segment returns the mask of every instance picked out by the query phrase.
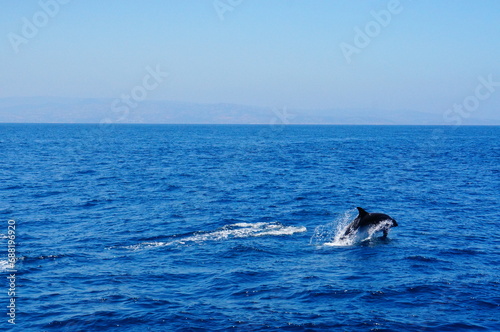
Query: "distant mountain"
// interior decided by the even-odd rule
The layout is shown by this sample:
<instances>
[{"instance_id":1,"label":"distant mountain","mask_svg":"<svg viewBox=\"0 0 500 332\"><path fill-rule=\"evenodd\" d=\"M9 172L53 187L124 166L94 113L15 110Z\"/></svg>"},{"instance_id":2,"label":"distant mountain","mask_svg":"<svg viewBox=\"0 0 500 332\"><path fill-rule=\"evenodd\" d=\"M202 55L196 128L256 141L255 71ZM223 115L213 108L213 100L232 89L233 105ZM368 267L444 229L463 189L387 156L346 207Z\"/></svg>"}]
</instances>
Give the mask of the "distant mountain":
<instances>
[{"instance_id":1,"label":"distant mountain","mask_svg":"<svg viewBox=\"0 0 500 332\"><path fill-rule=\"evenodd\" d=\"M347 124L370 125L436 125L449 124L443 121L441 114L424 113L406 110L395 111L379 110L341 110L337 109L323 110L277 109L231 104L200 104L183 102L163 101L149 101L135 102L131 100L40 97L30 98L8 98L0 99L0 122L5 123L140 123L163 124ZM462 122L467 125L500 124L499 120L468 118Z\"/></svg>"}]
</instances>

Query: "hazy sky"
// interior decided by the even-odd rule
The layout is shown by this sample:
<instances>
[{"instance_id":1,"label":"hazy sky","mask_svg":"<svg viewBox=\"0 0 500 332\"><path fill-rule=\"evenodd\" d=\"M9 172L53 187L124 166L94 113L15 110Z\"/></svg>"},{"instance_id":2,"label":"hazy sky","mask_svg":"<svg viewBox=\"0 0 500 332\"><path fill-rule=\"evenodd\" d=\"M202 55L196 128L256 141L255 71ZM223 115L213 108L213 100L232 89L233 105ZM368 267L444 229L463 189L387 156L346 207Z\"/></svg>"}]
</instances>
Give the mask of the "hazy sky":
<instances>
[{"instance_id":1,"label":"hazy sky","mask_svg":"<svg viewBox=\"0 0 500 332\"><path fill-rule=\"evenodd\" d=\"M325 0L134 0L40 0L0 0L0 97L49 96L118 98L121 94L133 92L142 98L206 103L221 102L273 107L306 108L367 108L415 110L439 113L480 92L481 98L467 102L479 101L475 111L492 116L500 112L500 84L481 88L481 78L500 83L500 0L450 0L331 1Z\"/></svg>"}]
</instances>

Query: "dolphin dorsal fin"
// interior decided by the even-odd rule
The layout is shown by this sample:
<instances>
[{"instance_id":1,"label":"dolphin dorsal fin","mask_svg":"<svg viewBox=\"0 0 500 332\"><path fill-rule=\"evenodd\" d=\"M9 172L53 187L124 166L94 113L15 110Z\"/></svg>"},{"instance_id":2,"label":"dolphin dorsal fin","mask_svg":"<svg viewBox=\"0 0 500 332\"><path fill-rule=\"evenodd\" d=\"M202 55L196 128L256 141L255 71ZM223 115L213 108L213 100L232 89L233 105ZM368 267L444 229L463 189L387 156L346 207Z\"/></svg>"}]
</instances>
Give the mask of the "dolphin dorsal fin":
<instances>
[{"instance_id":1,"label":"dolphin dorsal fin","mask_svg":"<svg viewBox=\"0 0 500 332\"><path fill-rule=\"evenodd\" d=\"M359 207L358 207L357 208L359 212L359 216L362 217L368 214L368 212L366 212L363 208Z\"/></svg>"}]
</instances>

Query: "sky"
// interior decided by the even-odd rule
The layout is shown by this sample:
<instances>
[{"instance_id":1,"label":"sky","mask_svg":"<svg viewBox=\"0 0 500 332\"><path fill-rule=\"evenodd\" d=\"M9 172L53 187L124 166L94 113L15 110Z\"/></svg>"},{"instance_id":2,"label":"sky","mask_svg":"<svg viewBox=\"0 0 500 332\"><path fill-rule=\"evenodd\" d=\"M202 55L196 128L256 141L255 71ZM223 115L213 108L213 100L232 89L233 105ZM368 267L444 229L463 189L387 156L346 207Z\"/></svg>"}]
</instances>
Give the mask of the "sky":
<instances>
[{"instance_id":1,"label":"sky","mask_svg":"<svg viewBox=\"0 0 500 332\"><path fill-rule=\"evenodd\" d=\"M359 1L349 0L150 0L84 0L0 0L0 98L44 96L90 98L118 98L124 94L132 95L134 100L168 100L201 103L230 103L268 107L310 109L365 109L408 110L467 117L457 110L452 112L453 105L465 105L467 112L498 119L500 111L500 1L412 0Z\"/></svg>"}]
</instances>

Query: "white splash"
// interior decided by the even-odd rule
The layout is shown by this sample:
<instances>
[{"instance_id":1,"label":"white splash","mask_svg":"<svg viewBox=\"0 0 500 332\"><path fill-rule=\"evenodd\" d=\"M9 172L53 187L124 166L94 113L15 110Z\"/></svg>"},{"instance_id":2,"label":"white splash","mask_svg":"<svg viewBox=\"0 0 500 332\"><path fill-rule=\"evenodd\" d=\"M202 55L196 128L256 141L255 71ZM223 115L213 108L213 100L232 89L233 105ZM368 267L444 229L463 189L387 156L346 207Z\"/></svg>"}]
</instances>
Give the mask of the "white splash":
<instances>
[{"instance_id":1,"label":"white splash","mask_svg":"<svg viewBox=\"0 0 500 332\"><path fill-rule=\"evenodd\" d=\"M196 232L192 235L166 242L156 241L158 242L146 242L136 245L126 247L126 248L135 250L143 248L178 245L183 245L191 243L200 244L209 241L219 241L231 239L266 236L278 236L291 235L298 233L306 232L306 227L302 226L286 226L279 223L273 223L259 222L257 223L237 223L225 226L215 231L203 232Z\"/></svg>"},{"instance_id":2,"label":"white splash","mask_svg":"<svg viewBox=\"0 0 500 332\"><path fill-rule=\"evenodd\" d=\"M10 269L12 269L12 264L7 260L0 260L0 272L4 272Z\"/></svg>"},{"instance_id":3,"label":"white splash","mask_svg":"<svg viewBox=\"0 0 500 332\"><path fill-rule=\"evenodd\" d=\"M353 219L355 214L354 210L349 210L339 217L333 221L325 225L317 226L313 235L310 240L310 244L315 245L342 246L346 246L351 245L355 242L353 238L347 237L341 239L341 235L344 233L346 228L350 223Z\"/></svg>"}]
</instances>

